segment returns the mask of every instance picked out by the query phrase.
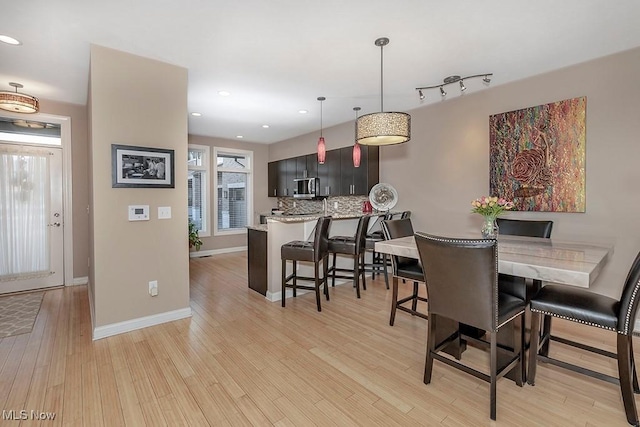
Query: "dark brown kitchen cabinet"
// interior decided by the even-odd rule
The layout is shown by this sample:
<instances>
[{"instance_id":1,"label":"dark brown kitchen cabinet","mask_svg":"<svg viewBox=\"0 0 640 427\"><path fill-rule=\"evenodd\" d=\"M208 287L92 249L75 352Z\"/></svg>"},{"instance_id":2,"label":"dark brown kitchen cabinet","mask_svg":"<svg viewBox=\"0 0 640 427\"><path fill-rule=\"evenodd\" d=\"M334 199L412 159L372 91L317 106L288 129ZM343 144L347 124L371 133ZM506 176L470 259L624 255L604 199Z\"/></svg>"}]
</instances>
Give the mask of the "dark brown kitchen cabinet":
<instances>
[{"instance_id":1,"label":"dark brown kitchen cabinet","mask_svg":"<svg viewBox=\"0 0 640 427\"><path fill-rule=\"evenodd\" d=\"M330 150L326 152L325 163L321 165L317 163L317 153L277 161L268 163L268 197L291 197L294 193L294 179L298 178L313 177L319 177L319 187L318 196L323 197L331 196L368 195L370 190L379 181L379 147L361 146L361 167L353 168L352 151L353 147L349 146L341 149Z\"/></svg>"},{"instance_id":2,"label":"dark brown kitchen cabinet","mask_svg":"<svg viewBox=\"0 0 640 427\"><path fill-rule=\"evenodd\" d=\"M276 197L280 195L278 191L278 166L279 166L277 161L273 162L268 162L268 197Z\"/></svg>"},{"instance_id":3,"label":"dark brown kitchen cabinet","mask_svg":"<svg viewBox=\"0 0 640 427\"><path fill-rule=\"evenodd\" d=\"M323 197L330 196L337 196L341 195L341 181L340 177L341 169L341 164L340 149L326 151L325 164L318 164L319 191L319 195Z\"/></svg>"},{"instance_id":4,"label":"dark brown kitchen cabinet","mask_svg":"<svg viewBox=\"0 0 640 427\"><path fill-rule=\"evenodd\" d=\"M340 183L341 191L341 195L345 196L354 195L368 195L370 190L379 180L379 147L373 147L361 146L361 162L359 167L354 167L353 162L353 145L340 149L341 165L341 178Z\"/></svg>"}]
</instances>

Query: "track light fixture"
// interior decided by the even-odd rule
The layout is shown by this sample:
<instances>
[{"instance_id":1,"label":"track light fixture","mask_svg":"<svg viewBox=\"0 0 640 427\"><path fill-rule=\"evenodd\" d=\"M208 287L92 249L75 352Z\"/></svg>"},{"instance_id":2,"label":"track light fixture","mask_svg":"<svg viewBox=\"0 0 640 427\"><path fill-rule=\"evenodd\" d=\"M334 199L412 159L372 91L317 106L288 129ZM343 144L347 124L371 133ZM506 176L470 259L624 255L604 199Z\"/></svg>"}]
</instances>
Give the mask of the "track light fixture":
<instances>
[{"instance_id":1,"label":"track light fixture","mask_svg":"<svg viewBox=\"0 0 640 427\"><path fill-rule=\"evenodd\" d=\"M467 89L464 83L464 80L472 79L474 78L483 77L482 82L488 85L491 81L490 76L493 76L493 73L487 73L483 74L480 74L463 77L457 75L449 76L444 79L442 84L415 88L418 92L420 100L425 100L424 90L433 89L439 88L441 96L444 98L448 93L444 90L444 87L450 84L458 82L460 87L460 91L463 92Z\"/></svg>"}]
</instances>

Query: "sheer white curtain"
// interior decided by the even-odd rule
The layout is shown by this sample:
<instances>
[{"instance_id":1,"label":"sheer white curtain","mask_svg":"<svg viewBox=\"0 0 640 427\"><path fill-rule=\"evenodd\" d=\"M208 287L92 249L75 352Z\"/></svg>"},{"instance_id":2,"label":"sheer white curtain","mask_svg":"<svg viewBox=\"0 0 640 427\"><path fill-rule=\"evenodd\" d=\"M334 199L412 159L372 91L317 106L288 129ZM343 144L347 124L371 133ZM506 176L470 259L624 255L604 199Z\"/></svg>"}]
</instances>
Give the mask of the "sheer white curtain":
<instances>
[{"instance_id":1,"label":"sheer white curtain","mask_svg":"<svg viewBox=\"0 0 640 427\"><path fill-rule=\"evenodd\" d=\"M48 150L35 147L19 147L14 145L0 144L0 281L3 281L49 273L49 236L47 224L48 220L49 162Z\"/></svg>"}]
</instances>

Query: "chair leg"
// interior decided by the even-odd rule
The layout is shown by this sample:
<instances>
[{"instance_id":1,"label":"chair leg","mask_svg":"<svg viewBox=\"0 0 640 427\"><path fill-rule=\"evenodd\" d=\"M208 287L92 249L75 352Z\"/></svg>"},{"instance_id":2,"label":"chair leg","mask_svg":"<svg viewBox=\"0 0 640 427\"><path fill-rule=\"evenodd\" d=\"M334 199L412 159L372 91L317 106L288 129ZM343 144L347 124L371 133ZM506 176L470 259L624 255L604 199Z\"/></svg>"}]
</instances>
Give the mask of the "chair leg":
<instances>
[{"instance_id":1,"label":"chair leg","mask_svg":"<svg viewBox=\"0 0 640 427\"><path fill-rule=\"evenodd\" d=\"M365 252L362 252L358 257L359 261L357 271L357 275L361 275L362 281L362 289L366 291L366 281L365 260Z\"/></svg>"},{"instance_id":2,"label":"chair leg","mask_svg":"<svg viewBox=\"0 0 640 427\"><path fill-rule=\"evenodd\" d=\"M515 319L513 320L514 324L512 329L513 335L514 351L518 351L518 365L516 366L517 372L515 375L515 381L518 386L522 387L526 379L525 358L524 353L525 345L525 324L524 317L525 319L524 312L520 317L520 326L516 327L515 323Z\"/></svg>"},{"instance_id":3,"label":"chair leg","mask_svg":"<svg viewBox=\"0 0 640 427\"><path fill-rule=\"evenodd\" d=\"M544 315L542 319L543 324L542 329L542 336L550 335L551 328L552 316ZM548 356L549 352L550 339L549 338L539 350L539 354L543 356Z\"/></svg>"},{"instance_id":4,"label":"chair leg","mask_svg":"<svg viewBox=\"0 0 640 427\"><path fill-rule=\"evenodd\" d=\"M353 275L354 285L356 289L356 292L357 298L361 298L360 289L360 283L358 271L359 266L358 263L359 255L355 253L353 260Z\"/></svg>"},{"instance_id":5,"label":"chair leg","mask_svg":"<svg viewBox=\"0 0 640 427\"><path fill-rule=\"evenodd\" d=\"M414 312L417 311L417 306L418 298L417 300L418 294L418 282L414 281L413 286L413 292L412 309Z\"/></svg>"},{"instance_id":6,"label":"chair leg","mask_svg":"<svg viewBox=\"0 0 640 427\"><path fill-rule=\"evenodd\" d=\"M427 346L426 351L425 367L423 381L425 384L429 384L431 380L432 375L433 363L433 351L435 350L436 342L436 331L437 315L431 314L429 319L428 326ZM393 277L394 283L397 283L397 278Z\"/></svg>"},{"instance_id":7,"label":"chair leg","mask_svg":"<svg viewBox=\"0 0 640 427\"><path fill-rule=\"evenodd\" d=\"M324 257L323 257L322 261L323 265L323 273L324 291L326 299L328 302L330 300L328 284L328 265L329 257L328 255Z\"/></svg>"},{"instance_id":8,"label":"chair leg","mask_svg":"<svg viewBox=\"0 0 640 427\"><path fill-rule=\"evenodd\" d=\"M531 328L530 337L529 358L529 362L527 378L527 383L531 385L535 385L535 380L537 364L537 360L538 350L540 335L540 314L537 312L531 312Z\"/></svg>"},{"instance_id":9,"label":"chair leg","mask_svg":"<svg viewBox=\"0 0 640 427\"><path fill-rule=\"evenodd\" d=\"M282 258L282 272L281 293L281 306L285 308L286 294L286 260Z\"/></svg>"},{"instance_id":10,"label":"chair leg","mask_svg":"<svg viewBox=\"0 0 640 427\"><path fill-rule=\"evenodd\" d=\"M398 278L397 276L393 276L392 283L393 290L392 291L391 311L390 318L390 323L389 321L390 326L393 326L394 324L396 312L398 297Z\"/></svg>"},{"instance_id":11,"label":"chair leg","mask_svg":"<svg viewBox=\"0 0 640 427\"><path fill-rule=\"evenodd\" d=\"M630 335L617 334L617 356L620 385L627 421L632 425L637 426L639 423L633 390L632 379L633 376L631 372L632 364L632 348L631 344L632 336Z\"/></svg>"},{"instance_id":12,"label":"chair leg","mask_svg":"<svg viewBox=\"0 0 640 427\"><path fill-rule=\"evenodd\" d=\"M371 271L372 275L371 276L372 280L375 280L376 273L379 274L378 266L377 265L380 261L380 254L373 250L372 252L372 256Z\"/></svg>"},{"instance_id":13,"label":"chair leg","mask_svg":"<svg viewBox=\"0 0 640 427\"><path fill-rule=\"evenodd\" d=\"M388 291L389 287L388 273L387 266L387 259L388 259L386 254L383 254L383 271L385 282L386 288Z\"/></svg>"},{"instance_id":14,"label":"chair leg","mask_svg":"<svg viewBox=\"0 0 640 427\"><path fill-rule=\"evenodd\" d=\"M293 297L296 297L297 295L297 261L294 260L293 263L293 270L292 289Z\"/></svg>"},{"instance_id":15,"label":"chair leg","mask_svg":"<svg viewBox=\"0 0 640 427\"><path fill-rule=\"evenodd\" d=\"M332 264L331 272L332 270L332 287L335 287L335 283L336 265L336 254L334 251L333 255Z\"/></svg>"},{"instance_id":16,"label":"chair leg","mask_svg":"<svg viewBox=\"0 0 640 427\"><path fill-rule=\"evenodd\" d=\"M497 369L497 332L490 332L490 400L490 418L495 421L496 419L496 399Z\"/></svg>"},{"instance_id":17,"label":"chair leg","mask_svg":"<svg viewBox=\"0 0 640 427\"><path fill-rule=\"evenodd\" d=\"M321 312L321 306L320 289L321 281L320 283L319 268L319 264L318 262L314 262L314 271L315 287L315 291L317 307L318 312Z\"/></svg>"}]
</instances>

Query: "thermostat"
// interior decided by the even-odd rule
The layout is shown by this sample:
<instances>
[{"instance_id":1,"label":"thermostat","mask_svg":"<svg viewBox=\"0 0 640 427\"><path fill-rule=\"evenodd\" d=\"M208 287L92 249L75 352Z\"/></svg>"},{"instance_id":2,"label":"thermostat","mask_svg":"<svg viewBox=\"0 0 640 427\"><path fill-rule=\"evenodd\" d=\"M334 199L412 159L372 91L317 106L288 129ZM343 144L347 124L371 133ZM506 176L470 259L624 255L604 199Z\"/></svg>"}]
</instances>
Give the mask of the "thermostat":
<instances>
[{"instance_id":1,"label":"thermostat","mask_svg":"<svg viewBox=\"0 0 640 427\"><path fill-rule=\"evenodd\" d=\"M149 205L128 205L128 217L129 221L138 221L149 220Z\"/></svg>"}]
</instances>

